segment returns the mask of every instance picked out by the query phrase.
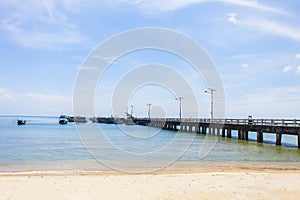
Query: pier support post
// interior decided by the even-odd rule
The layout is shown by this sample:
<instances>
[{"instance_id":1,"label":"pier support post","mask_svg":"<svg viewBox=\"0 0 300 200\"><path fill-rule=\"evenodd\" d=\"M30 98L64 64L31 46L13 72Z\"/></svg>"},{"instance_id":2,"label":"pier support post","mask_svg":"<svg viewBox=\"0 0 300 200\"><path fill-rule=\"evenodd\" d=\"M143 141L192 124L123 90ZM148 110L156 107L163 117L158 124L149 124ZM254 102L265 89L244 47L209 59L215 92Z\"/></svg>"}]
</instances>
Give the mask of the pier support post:
<instances>
[{"instance_id":1,"label":"pier support post","mask_svg":"<svg viewBox=\"0 0 300 200\"><path fill-rule=\"evenodd\" d=\"M207 134L207 127L203 127L203 134Z\"/></svg>"},{"instance_id":2,"label":"pier support post","mask_svg":"<svg viewBox=\"0 0 300 200\"><path fill-rule=\"evenodd\" d=\"M244 131L244 139L247 140L248 140L249 133L247 132L249 131Z\"/></svg>"},{"instance_id":3,"label":"pier support post","mask_svg":"<svg viewBox=\"0 0 300 200\"><path fill-rule=\"evenodd\" d=\"M231 138L231 129L227 129L227 138Z\"/></svg>"},{"instance_id":4,"label":"pier support post","mask_svg":"<svg viewBox=\"0 0 300 200\"><path fill-rule=\"evenodd\" d=\"M300 133L298 133L298 148L300 148Z\"/></svg>"},{"instance_id":5,"label":"pier support post","mask_svg":"<svg viewBox=\"0 0 300 200\"><path fill-rule=\"evenodd\" d=\"M244 140L245 140L245 131L243 129L241 132L241 139Z\"/></svg>"},{"instance_id":6,"label":"pier support post","mask_svg":"<svg viewBox=\"0 0 300 200\"><path fill-rule=\"evenodd\" d=\"M227 138L231 138L231 129L227 129Z\"/></svg>"},{"instance_id":7,"label":"pier support post","mask_svg":"<svg viewBox=\"0 0 300 200\"><path fill-rule=\"evenodd\" d=\"M225 128L222 128L222 137L225 137Z\"/></svg>"},{"instance_id":8,"label":"pier support post","mask_svg":"<svg viewBox=\"0 0 300 200\"><path fill-rule=\"evenodd\" d=\"M168 129L168 124L165 123L163 127L163 129Z\"/></svg>"},{"instance_id":9,"label":"pier support post","mask_svg":"<svg viewBox=\"0 0 300 200\"><path fill-rule=\"evenodd\" d=\"M201 126L197 125L197 133L198 133L202 132L200 131L200 127Z\"/></svg>"},{"instance_id":10,"label":"pier support post","mask_svg":"<svg viewBox=\"0 0 300 200\"><path fill-rule=\"evenodd\" d=\"M263 132L262 131L258 131L257 134L257 142L261 142L259 143L263 142Z\"/></svg>"},{"instance_id":11,"label":"pier support post","mask_svg":"<svg viewBox=\"0 0 300 200\"><path fill-rule=\"evenodd\" d=\"M276 133L276 145L281 145L282 135L281 133Z\"/></svg>"},{"instance_id":12,"label":"pier support post","mask_svg":"<svg viewBox=\"0 0 300 200\"><path fill-rule=\"evenodd\" d=\"M238 130L238 139L242 139L242 131L240 130Z\"/></svg>"}]
</instances>

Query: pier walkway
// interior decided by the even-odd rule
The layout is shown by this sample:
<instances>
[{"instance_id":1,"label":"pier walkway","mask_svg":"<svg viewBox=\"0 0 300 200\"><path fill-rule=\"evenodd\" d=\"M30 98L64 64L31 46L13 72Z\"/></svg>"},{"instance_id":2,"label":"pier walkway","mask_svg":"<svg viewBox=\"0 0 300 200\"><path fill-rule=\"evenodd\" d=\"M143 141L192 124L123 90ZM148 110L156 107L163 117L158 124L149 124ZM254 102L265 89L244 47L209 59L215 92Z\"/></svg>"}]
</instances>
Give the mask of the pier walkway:
<instances>
[{"instance_id":1,"label":"pier walkway","mask_svg":"<svg viewBox=\"0 0 300 200\"><path fill-rule=\"evenodd\" d=\"M263 135L269 133L276 134L276 145L281 145L282 135L295 135L298 139L298 148L300 148L300 120L294 119L251 119L253 120L245 119L216 119L212 120L208 119L182 118L184 119L172 118L157 118L145 119L135 118L136 124L150 126L169 130L178 131L178 130L183 131L199 133L204 134L209 134L216 135L224 137L231 138L232 132L234 130L238 132L238 139L244 140L248 140L249 132L256 132L257 138L257 142L263 142Z\"/></svg>"}]
</instances>

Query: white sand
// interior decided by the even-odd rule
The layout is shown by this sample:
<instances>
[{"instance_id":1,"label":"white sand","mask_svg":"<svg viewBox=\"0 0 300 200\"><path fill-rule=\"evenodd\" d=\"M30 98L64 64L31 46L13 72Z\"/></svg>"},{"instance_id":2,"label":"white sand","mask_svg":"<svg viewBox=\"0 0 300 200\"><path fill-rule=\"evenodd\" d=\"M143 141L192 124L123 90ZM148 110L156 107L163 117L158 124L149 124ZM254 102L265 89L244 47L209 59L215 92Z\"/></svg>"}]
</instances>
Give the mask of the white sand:
<instances>
[{"instance_id":1,"label":"white sand","mask_svg":"<svg viewBox=\"0 0 300 200\"><path fill-rule=\"evenodd\" d=\"M300 199L300 171L296 170L288 171L265 171L247 172L243 171L183 173L183 172L164 174L140 175L105 174L83 175L78 174L42 175L0 175L0 199L52 199L56 200L63 199L121 199L125 200L138 199L201 199L294 199Z\"/></svg>"}]
</instances>

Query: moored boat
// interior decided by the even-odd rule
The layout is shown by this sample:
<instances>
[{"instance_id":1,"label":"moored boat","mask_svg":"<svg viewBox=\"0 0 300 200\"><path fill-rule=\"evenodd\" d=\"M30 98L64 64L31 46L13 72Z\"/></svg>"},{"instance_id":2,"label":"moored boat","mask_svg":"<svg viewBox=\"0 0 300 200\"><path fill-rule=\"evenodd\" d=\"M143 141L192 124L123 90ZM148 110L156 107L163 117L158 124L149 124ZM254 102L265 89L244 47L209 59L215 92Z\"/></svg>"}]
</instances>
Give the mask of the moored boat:
<instances>
[{"instance_id":1,"label":"moored boat","mask_svg":"<svg viewBox=\"0 0 300 200\"><path fill-rule=\"evenodd\" d=\"M76 123L87 123L88 122L86 118L87 117L76 116L74 120Z\"/></svg>"},{"instance_id":2,"label":"moored boat","mask_svg":"<svg viewBox=\"0 0 300 200\"><path fill-rule=\"evenodd\" d=\"M67 124L68 122L68 120L66 119L60 119L59 122L59 124Z\"/></svg>"},{"instance_id":3,"label":"moored boat","mask_svg":"<svg viewBox=\"0 0 300 200\"><path fill-rule=\"evenodd\" d=\"M59 124L67 124L68 123L68 119L67 116L63 115L62 114L59 118Z\"/></svg>"},{"instance_id":4,"label":"moored boat","mask_svg":"<svg viewBox=\"0 0 300 200\"><path fill-rule=\"evenodd\" d=\"M68 122L75 122L75 117L71 117L71 116L67 118Z\"/></svg>"},{"instance_id":5,"label":"moored boat","mask_svg":"<svg viewBox=\"0 0 300 200\"><path fill-rule=\"evenodd\" d=\"M17 124L20 125L25 125L26 124L26 120L17 120Z\"/></svg>"}]
</instances>

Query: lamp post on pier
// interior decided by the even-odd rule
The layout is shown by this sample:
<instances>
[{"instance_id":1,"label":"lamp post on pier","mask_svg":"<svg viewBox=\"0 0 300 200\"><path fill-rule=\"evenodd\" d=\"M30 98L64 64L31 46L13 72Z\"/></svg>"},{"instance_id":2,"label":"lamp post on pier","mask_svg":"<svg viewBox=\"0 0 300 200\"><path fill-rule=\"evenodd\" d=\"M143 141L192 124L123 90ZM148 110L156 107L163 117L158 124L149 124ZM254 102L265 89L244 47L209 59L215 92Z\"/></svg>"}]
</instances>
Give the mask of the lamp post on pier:
<instances>
[{"instance_id":1,"label":"lamp post on pier","mask_svg":"<svg viewBox=\"0 0 300 200\"><path fill-rule=\"evenodd\" d=\"M179 118L181 122L182 112L182 103L183 97L176 97L175 100L178 101L179 101Z\"/></svg>"},{"instance_id":2,"label":"lamp post on pier","mask_svg":"<svg viewBox=\"0 0 300 200\"><path fill-rule=\"evenodd\" d=\"M150 121L150 115L151 105L153 104L149 103L145 106L148 106L148 117Z\"/></svg>"},{"instance_id":3,"label":"lamp post on pier","mask_svg":"<svg viewBox=\"0 0 300 200\"><path fill-rule=\"evenodd\" d=\"M131 105L131 119L133 116L133 107L135 106Z\"/></svg>"},{"instance_id":4,"label":"lamp post on pier","mask_svg":"<svg viewBox=\"0 0 300 200\"><path fill-rule=\"evenodd\" d=\"M211 119L211 123L213 121L214 117L214 112L213 114L214 110L213 112L214 103L214 99L213 101L214 96L213 96L215 91L218 91L216 89L210 88L206 88L209 89L203 92L207 93L211 94L210 95L211 113L210 111Z\"/></svg>"}]
</instances>

